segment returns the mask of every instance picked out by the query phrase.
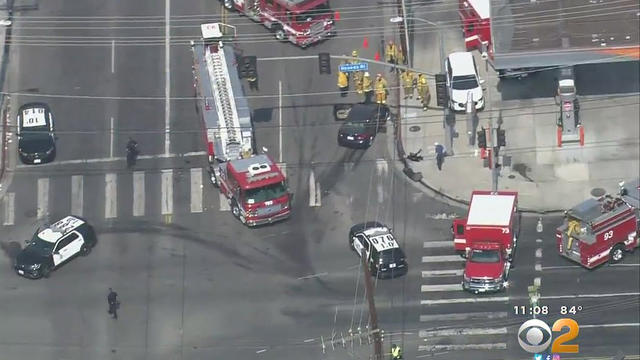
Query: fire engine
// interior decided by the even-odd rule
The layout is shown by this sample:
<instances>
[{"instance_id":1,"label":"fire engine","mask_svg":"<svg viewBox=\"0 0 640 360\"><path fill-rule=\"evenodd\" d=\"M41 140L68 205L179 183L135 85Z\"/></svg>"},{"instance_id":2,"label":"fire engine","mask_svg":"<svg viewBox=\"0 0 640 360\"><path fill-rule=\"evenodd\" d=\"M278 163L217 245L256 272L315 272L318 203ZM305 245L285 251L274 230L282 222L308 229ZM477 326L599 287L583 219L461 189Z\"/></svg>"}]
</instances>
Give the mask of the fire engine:
<instances>
[{"instance_id":1,"label":"fire engine","mask_svg":"<svg viewBox=\"0 0 640 360\"><path fill-rule=\"evenodd\" d=\"M289 41L303 48L334 35L333 24L333 15L330 9L328 0L222 0L226 9L235 10L244 14L252 20L261 23L273 32L278 41Z\"/></svg>"},{"instance_id":2,"label":"fire engine","mask_svg":"<svg viewBox=\"0 0 640 360\"><path fill-rule=\"evenodd\" d=\"M483 292L498 291L505 287L519 232L520 224L520 214L517 210L517 192L501 191L497 192L485 191L473 191L471 197L467 219L454 219L452 227L454 247L466 260L462 285L463 289L477 293Z\"/></svg>"},{"instance_id":3,"label":"fire engine","mask_svg":"<svg viewBox=\"0 0 640 360\"><path fill-rule=\"evenodd\" d=\"M269 156L265 154L261 154L244 159L233 160L219 164L214 168L213 179L214 186L218 186L229 202L232 214L244 224L251 226L266 224L286 219L290 216L291 208L291 195L288 190L285 177L282 172Z\"/></svg>"},{"instance_id":4,"label":"fire engine","mask_svg":"<svg viewBox=\"0 0 640 360\"><path fill-rule=\"evenodd\" d=\"M557 246L560 255L579 263L583 266L590 269L606 262L617 263L623 259L625 251L633 251L638 245L637 220L635 209L618 196L605 195L597 199L593 198L585 201L565 212L565 218L563 223L556 231Z\"/></svg>"}]
</instances>

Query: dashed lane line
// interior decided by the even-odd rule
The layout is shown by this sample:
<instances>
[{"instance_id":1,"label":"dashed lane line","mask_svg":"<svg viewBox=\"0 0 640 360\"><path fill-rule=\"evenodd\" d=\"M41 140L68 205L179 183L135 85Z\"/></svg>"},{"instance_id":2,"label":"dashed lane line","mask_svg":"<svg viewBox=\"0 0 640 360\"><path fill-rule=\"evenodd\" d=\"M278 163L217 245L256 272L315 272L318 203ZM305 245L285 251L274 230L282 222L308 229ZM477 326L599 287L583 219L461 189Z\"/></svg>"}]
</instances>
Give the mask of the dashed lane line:
<instances>
[{"instance_id":1,"label":"dashed lane line","mask_svg":"<svg viewBox=\"0 0 640 360\"><path fill-rule=\"evenodd\" d=\"M442 256L423 256L422 259L422 263L427 263L446 262L464 262L464 259L458 255L444 255Z\"/></svg>"},{"instance_id":2,"label":"dashed lane line","mask_svg":"<svg viewBox=\"0 0 640 360\"><path fill-rule=\"evenodd\" d=\"M162 171L161 176L161 215L168 215L173 213L173 172L170 168Z\"/></svg>"},{"instance_id":3,"label":"dashed lane line","mask_svg":"<svg viewBox=\"0 0 640 360\"><path fill-rule=\"evenodd\" d=\"M506 326L501 328L459 328L439 330L419 330L419 337L425 338L435 337L454 336L479 335L494 335L507 334L507 330Z\"/></svg>"},{"instance_id":4,"label":"dashed lane line","mask_svg":"<svg viewBox=\"0 0 640 360\"><path fill-rule=\"evenodd\" d=\"M473 297L471 298L457 298L426 300L421 300L420 303L422 305L432 305L445 304L468 303L493 302L508 302L510 298L508 297Z\"/></svg>"},{"instance_id":5,"label":"dashed lane line","mask_svg":"<svg viewBox=\"0 0 640 360\"><path fill-rule=\"evenodd\" d=\"M473 312L471 313L456 313L446 314L424 315L420 315L420 322L441 321L471 320L476 319L491 319L508 318L508 312Z\"/></svg>"}]
</instances>

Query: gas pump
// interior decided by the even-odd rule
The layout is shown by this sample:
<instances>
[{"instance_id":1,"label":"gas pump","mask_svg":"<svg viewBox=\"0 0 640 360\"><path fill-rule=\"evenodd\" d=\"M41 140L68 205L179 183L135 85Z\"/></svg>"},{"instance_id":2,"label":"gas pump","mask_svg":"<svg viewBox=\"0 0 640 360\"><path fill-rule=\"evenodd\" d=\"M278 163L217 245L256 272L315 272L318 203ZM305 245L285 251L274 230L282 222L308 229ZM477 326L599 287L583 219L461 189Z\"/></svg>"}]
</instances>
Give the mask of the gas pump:
<instances>
[{"instance_id":1,"label":"gas pump","mask_svg":"<svg viewBox=\"0 0 640 360\"><path fill-rule=\"evenodd\" d=\"M579 113L579 103L576 90L573 69L569 67L560 69L560 76L558 81L557 98L557 102L560 106L560 113L557 122L558 129L557 134L558 147L561 147L563 143L579 143L584 146L584 130L581 124Z\"/></svg>"}]
</instances>

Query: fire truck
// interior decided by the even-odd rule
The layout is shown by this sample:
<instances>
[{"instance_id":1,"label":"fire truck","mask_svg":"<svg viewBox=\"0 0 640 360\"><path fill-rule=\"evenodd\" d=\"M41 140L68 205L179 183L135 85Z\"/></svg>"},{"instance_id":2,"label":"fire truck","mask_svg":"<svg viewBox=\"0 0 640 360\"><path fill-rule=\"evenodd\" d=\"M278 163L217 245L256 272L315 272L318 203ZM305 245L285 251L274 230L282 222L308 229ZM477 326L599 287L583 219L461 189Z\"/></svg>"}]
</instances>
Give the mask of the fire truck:
<instances>
[{"instance_id":1,"label":"fire truck","mask_svg":"<svg viewBox=\"0 0 640 360\"><path fill-rule=\"evenodd\" d=\"M473 191L466 219L454 219L452 227L454 247L466 260L462 284L463 289L476 293L482 293L502 290L506 285L520 227L520 214L517 210L517 192L503 191L494 192L488 191Z\"/></svg>"},{"instance_id":2,"label":"fire truck","mask_svg":"<svg viewBox=\"0 0 640 360\"><path fill-rule=\"evenodd\" d=\"M565 212L565 218L563 223L556 231L557 246L560 255L579 263L586 268L591 269L606 262L617 263L623 259L625 251L633 251L638 245L637 219L636 210L621 197L617 196L606 195L597 199L592 198L585 201Z\"/></svg>"},{"instance_id":3,"label":"fire truck","mask_svg":"<svg viewBox=\"0 0 640 360\"><path fill-rule=\"evenodd\" d=\"M262 24L273 32L278 41L288 41L304 48L312 44L334 35L333 20L333 15L330 9L328 0L222 0L226 9L235 10L245 15L254 21Z\"/></svg>"},{"instance_id":4,"label":"fire truck","mask_svg":"<svg viewBox=\"0 0 640 360\"><path fill-rule=\"evenodd\" d=\"M237 69L234 50L230 43L222 42L236 35L229 36L231 27L218 23L201 24L202 41L191 43L194 59L193 71L199 112L201 116L207 149L209 164L247 157L254 153L254 144L251 114L242 86Z\"/></svg>"},{"instance_id":5,"label":"fire truck","mask_svg":"<svg viewBox=\"0 0 640 360\"><path fill-rule=\"evenodd\" d=\"M291 212L291 195L288 190L285 177L274 161L267 154L260 154L244 159L233 160L219 164L214 169L213 182L225 196L229 202L232 214L247 226L252 226L268 224L288 218Z\"/></svg>"}]
</instances>

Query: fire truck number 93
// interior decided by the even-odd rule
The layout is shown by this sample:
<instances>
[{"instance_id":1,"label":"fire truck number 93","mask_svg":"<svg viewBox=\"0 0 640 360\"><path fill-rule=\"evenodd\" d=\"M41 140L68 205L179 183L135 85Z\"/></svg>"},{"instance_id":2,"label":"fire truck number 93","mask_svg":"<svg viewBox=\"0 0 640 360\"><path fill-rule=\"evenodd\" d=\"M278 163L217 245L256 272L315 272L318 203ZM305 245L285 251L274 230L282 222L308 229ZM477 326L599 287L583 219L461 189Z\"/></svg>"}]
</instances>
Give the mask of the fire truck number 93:
<instances>
[{"instance_id":1,"label":"fire truck number 93","mask_svg":"<svg viewBox=\"0 0 640 360\"><path fill-rule=\"evenodd\" d=\"M606 241L613 238L613 230L609 230L608 232L604 233L604 240Z\"/></svg>"}]
</instances>

